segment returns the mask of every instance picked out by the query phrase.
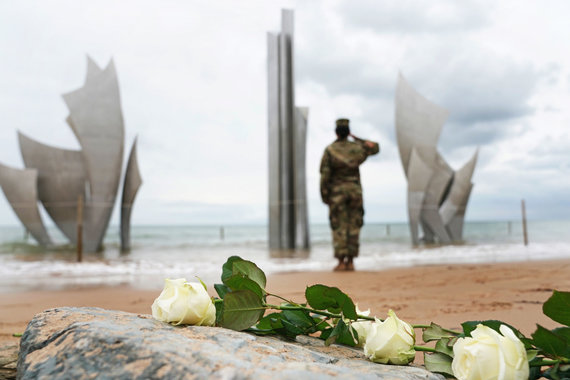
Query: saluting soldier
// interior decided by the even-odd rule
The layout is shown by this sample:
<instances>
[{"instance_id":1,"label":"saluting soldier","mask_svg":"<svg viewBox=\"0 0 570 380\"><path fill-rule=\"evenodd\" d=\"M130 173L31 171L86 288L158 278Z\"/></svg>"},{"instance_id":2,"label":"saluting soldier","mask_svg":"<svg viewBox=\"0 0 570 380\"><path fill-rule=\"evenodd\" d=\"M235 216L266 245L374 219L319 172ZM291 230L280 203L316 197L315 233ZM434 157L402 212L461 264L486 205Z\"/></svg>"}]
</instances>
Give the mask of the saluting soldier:
<instances>
[{"instance_id":1,"label":"saluting soldier","mask_svg":"<svg viewBox=\"0 0 570 380\"><path fill-rule=\"evenodd\" d=\"M320 187L322 200L329 206L329 216L333 239L334 255L338 260L338 264L333 270L338 271L354 271L353 259L359 255L359 235L363 222L364 211L359 166L365 161L368 156L379 153L379 143L361 139L351 134L349 127L349 120L345 118L336 120L336 130L337 140L325 148L321 163L320 170L321 176ZM352 137L353 141L348 140L348 136Z\"/></svg>"}]
</instances>

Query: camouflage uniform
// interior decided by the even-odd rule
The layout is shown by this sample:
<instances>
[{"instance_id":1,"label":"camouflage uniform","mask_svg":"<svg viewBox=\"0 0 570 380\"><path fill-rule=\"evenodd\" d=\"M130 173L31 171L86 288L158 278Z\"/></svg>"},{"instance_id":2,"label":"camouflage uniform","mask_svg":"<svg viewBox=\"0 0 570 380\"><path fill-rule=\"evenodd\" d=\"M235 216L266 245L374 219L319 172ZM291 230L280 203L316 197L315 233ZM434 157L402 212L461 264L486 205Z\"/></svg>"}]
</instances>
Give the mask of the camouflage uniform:
<instances>
[{"instance_id":1,"label":"camouflage uniform","mask_svg":"<svg viewBox=\"0 0 570 380\"><path fill-rule=\"evenodd\" d=\"M372 148L365 145L366 140L358 140L352 142L345 139L335 141L326 148L321 161L320 171L321 175L321 195L323 202L329 205L329 217L333 238L334 254L337 259L346 256L354 257L358 256L360 228L363 224L364 211L363 207L362 190L360 180L359 165L363 163L369 155L373 155L379 153L379 146L376 142Z\"/></svg>"}]
</instances>

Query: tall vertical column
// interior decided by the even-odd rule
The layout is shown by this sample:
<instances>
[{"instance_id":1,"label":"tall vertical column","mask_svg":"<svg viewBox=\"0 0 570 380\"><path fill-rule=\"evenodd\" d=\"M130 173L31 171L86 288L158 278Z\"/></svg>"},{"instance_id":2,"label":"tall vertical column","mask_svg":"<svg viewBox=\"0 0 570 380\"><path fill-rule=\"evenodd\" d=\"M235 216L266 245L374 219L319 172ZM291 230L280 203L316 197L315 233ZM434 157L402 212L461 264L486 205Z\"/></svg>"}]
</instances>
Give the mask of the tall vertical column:
<instances>
[{"instance_id":1,"label":"tall vertical column","mask_svg":"<svg viewBox=\"0 0 570 380\"><path fill-rule=\"evenodd\" d=\"M293 126L293 117L294 94L292 62L293 34L293 11L289 10L282 10L282 30L279 36L279 68L280 132L280 148L281 152L280 156L281 190L281 237L282 243L280 248L294 248L294 209L291 201L294 199L292 170L293 150L292 144Z\"/></svg>"},{"instance_id":2,"label":"tall vertical column","mask_svg":"<svg viewBox=\"0 0 570 380\"><path fill-rule=\"evenodd\" d=\"M268 33L268 106L269 188L269 247L275 249L308 248L309 244L306 198L305 157L306 129L308 110L295 108L294 91L293 39L294 27L294 16L292 10L282 10L282 29L279 34Z\"/></svg>"},{"instance_id":3,"label":"tall vertical column","mask_svg":"<svg viewBox=\"0 0 570 380\"><path fill-rule=\"evenodd\" d=\"M308 248L310 243L309 238L308 209L306 191L306 145L307 125L308 113L309 109L306 107L296 107L295 117L294 142L294 174L295 208L295 246L299 248Z\"/></svg>"},{"instance_id":4,"label":"tall vertical column","mask_svg":"<svg viewBox=\"0 0 570 380\"><path fill-rule=\"evenodd\" d=\"M268 196L269 208L268 206L269 218L269 245L272 249L281 247L281 243L280 194L280 132L279 128L280 124L279 87L279 38L277 34L272 33L268 33L268 181L269 187Z\"/></svg>"}]
</instances>

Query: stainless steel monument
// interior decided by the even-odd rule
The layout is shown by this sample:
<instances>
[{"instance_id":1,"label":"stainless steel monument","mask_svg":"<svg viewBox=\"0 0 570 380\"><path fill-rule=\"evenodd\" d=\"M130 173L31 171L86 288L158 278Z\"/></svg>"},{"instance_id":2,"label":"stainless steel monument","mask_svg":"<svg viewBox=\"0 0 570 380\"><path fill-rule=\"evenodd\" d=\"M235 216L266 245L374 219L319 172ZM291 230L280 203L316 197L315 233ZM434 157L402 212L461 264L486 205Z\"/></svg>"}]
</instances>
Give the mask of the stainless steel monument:
<instances>
[{"instance_id":1,"label":"stainless steel monument","mask_svg":"<svg viewBox=\"0 0 570 380\"><path fill-rule=\"evenodd\" d=\"M271 249L291 249L298 248L305 249L309 247L309 236L306 185L305 163L308 108L296 107L294 93L293 35L294 31L294 15L292 10L282 10L282 29L280 33L268 33L268 92L269 164L269 245Z\"/></svg>"},{"instance_id":2,"label":"stainless steel monument","mask_svg":"<svg viewBox=\"0 0 570 380\"><path fill-rule=\"evenodd\" d=\"M83 203L82 237L83 247L86 252L100 251L111 216L118 190L123 162L124 128L117 77L113 61L103 71L88 57L87 73L84 86L78 90L62 95L70 113L66 120L79 142L81 150L61 149L40 143L18 132L20 147L26 169L15 169L0 165L0 184L15 213L34 238L44 247L52 244L39 212L38 199L56 225L72 244L77 244L78 206ZM133 145L124 180L121 225L121 247L129 248L130 210L141 181L136 158L136 145Z\"/></svg>"},{"instance_id":3,"label":"stainless steel monument","mask_svg":"<svg viewBox=\"0 0 570 380\"><path fill-rule=\"evenodd\" d=\"M404 171L408 181L408 215L413 245L420 244L419 232L419 224L423 232L423 241L427 243L437 242L443 244L461 241L465 211L473 184L471 180L477 159L477 150L469 161L458 172L452 169L437 150L437 142L448 115L446 110L434 104L415 91L407 81L400 74L396 92L396 103L395 117L397 142Z\"/></svg>"},{"instance_id":4,"label":"stainless steel monument","mask_svg":"<svg viewBox=\"0 0 570 380\"><path fill-rule=\"evenodd\" d=\"M142 180L138 166L136 151L137 145L136 146L137 141L135 138L129 157L123 184L123 191L121 205L121 250L126 251L130 250L130 221L132 206L139 188L142 184Z\"/></svg>"}]
</instances>

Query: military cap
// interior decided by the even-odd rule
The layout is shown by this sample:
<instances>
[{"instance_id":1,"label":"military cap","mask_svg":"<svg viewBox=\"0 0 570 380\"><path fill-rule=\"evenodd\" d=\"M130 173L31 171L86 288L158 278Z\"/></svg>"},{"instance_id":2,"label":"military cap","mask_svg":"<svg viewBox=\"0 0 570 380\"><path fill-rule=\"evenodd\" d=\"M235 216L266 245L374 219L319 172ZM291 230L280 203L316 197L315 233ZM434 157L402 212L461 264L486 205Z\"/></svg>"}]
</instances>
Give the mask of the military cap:
<instances>
[{"instance_id":1,"label":"military cap","mask_svg":"<svg viewBox=\"0 0 570 380\"><path fill-rule=\"evenodd\" d=\"M349 119L343 118L341 118L336 120L336 126L339 127L343 126L348 127L349 127Z\"/></svg>"}]
</instances>

